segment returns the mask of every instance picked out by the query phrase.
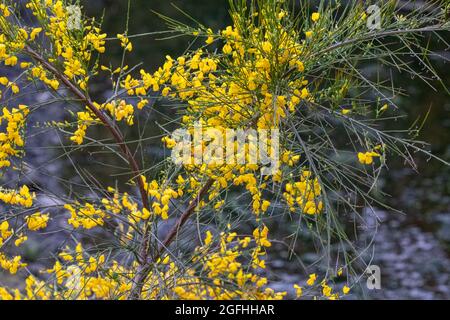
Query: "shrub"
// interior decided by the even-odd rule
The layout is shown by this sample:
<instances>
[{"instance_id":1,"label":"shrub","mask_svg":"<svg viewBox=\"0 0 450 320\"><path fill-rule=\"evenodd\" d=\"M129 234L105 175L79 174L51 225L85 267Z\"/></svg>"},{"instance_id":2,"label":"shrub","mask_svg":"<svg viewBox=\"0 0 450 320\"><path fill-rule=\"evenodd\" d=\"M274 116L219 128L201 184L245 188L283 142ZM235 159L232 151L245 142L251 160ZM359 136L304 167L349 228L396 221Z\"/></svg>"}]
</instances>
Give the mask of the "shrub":
<instances>
[{"instance_id":1,"label":"shrub","mask_svg":"<svg viewBox=\"0 0 450 320\"><path fill-rule=\"evenodd\" d=\"M59 0L31 0L23 7L14 0L1 5L0 59L5 69L21 67L20 75L13 79L4 74L0 79L4 107L0 119L0 166L5 175L17 175L17 189L0 188L0 200L4 205L0 217L0 266L13 275L28 267L20 255L10 255L8 247L21 246L31 234L45 231L58 216L64 215L65 242L50 268L37 273L29 273L23 286L16 289L0 287L0 298L6 299L281 299L287 294L270 288L270 276L263 271L268 263L267 252L277 240L269 237L270 220L291 221L301 232L313 235L327 271L324 275L309 274L305 286L294 285L295 293L334 299L349 293L360 252L346 234L343 224L350 216L364 224L360 209L384 205L375 195L378 177L387 164L389 154L399 156L412 165L414 152L423 152L434 158L415 138L417 131L386 132L381 123L396 120L396 96L404 93L383 77L375 80L367 72L368 61L376 61L380 70L397 69L426 80L429 75L438 76L426 59L430 52L419 45L418 37L450 29L444 0L401 17L396 1L385 1L381 7L382 29L373 29L373 17L360 2L321 4L311 12L306 0L297 5L288 1L230 1L231 26L216 32L194 21L191 26L163 16L173 34L193 37L197 44L177 59L167 56L163 65L154 72L126 65L126 57L133 53L133 41L143 35L120 34L111 38L102 32L100 22L83 15L78 4ZM36 203L36 197L46 189L24 183L26 142L31 128L54 130L62 140L63 158L77 153L110 160L116 157L127 164L127 182L106 186L85 168L76 169L79 181L63 180L66 192L55 195L59 203L46 206ZM193 153L186 158L167 157L153 168L145 163L145 145L152 137L143 135L154 99L162 100L177 110L168 123L190 133L196 132L208 138L186 148ZM263 171L263 164L234 161L221 162L219 157L224 135L230 129L279 132L265 140L269 158L277 158L273 171ZM48 91L55 100L64 102L60 111L67 120L33 123L30 116L47 105L41 102L28 106L19 103L22 91L30 87ZM106 74L109 78L110 95L100 102L92 98L93 84ZM119 66L110 65L103 59L109 45L123 47L123 63ZM247 161L251 156L256 143L249 137L240 150L233 141L226 146ZM180 137L166 131L161 141L167 149L178 149ZM98 230L102 230L103 246L82 243L75 234L94 239ZM411 54L426 67L423 75L409 66L407 59ZM334 288L332 281L346 271L348 283L341 289ZM331 255L331 246L339 248L340 255ZM95 128L108 133L108 138L100 137Z\"/></svg>"}]
</instances>

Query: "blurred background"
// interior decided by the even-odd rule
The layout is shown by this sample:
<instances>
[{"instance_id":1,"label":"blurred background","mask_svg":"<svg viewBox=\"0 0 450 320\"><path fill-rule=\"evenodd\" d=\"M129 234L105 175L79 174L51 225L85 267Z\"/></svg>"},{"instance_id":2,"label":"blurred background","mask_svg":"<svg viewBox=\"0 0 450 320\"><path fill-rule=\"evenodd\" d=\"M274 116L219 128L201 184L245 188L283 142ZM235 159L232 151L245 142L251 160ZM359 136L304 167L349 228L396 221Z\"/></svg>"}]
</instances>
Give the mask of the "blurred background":
<instances>
[{"instance_id":1,"label":"blurred background","mask_svg":"<svg viewBox=\"0 0 450 320\"><path fill-rule=\"evenodd\" d=\"M395 299L450 299L450 168L417 152L414 156L418 168L410 168L401 161L393 157L388 160L389 167L380 179L380 188L390 196L382 198L388 205L402 212L380 210L375 212L382 224L373 221L355 231L355 240L362 248L371 243L366 253L372 263L381 267L381 290L367 290L363 286L353 294L352 298ZM446 160L450 161L450 96L439 82L432 83L439 91L433 90L418 80L402 74L392 73L395 83L410 94L398 99L400 117L388 129L408 128L418 119L422 119L429 114L418 139L427 142L432 153ZM167 30L165 23L154 12L160 13L175 19L191 23L176 7L180 8L199 22L216 30L229 25L228 0L181 0L175 1L131 0L130 15L128 35ZM302 267L312 264L317 258L311 239L300 236L295 249L302 263L290 263L286 249L275 245L272 251L268 269L276 274L273 289L292 291L292 284L305 280L306 268ZM177 57L189 47L191 38L181 37L165 39L162 34L141 37L133 41L134 49L127 62L131 66L141 63L146 70L152 71L162 64L166 55ZM88 15L103 19L103 30L111 37L126 30L128 0L97 0L93 1L81 1ZM73 181L75 174L72 167L62 160L51 161L44 174L41 169L33 178L33 183L40 183L56 190L61 187L61 181L52 182L47 178L62 174L67 179ZM449 50L437 39L432 39L429 46L438 53L430 58L447 88L450 83ZM33 265L47 264L40 255L42 250L59 246L58 239L50 233L46 241L27 244L25 258L33 271ZM148 163L156 163L166 156L158 137L162 133L158 126L149 125L148 135L157 137L147 143L145 156ZM76 159L81 167L88 164L105 180L118 178L113 167L105 167L98 155L86 154ZM49 162L55 156L42 155L38 148L49 142L59 143L57 136L49 136L47 141L30 138L27 159L29 163ZM153 107L158 111L149 116L152 121L163 123L166 116L176 111L157 102ZM276 238L293 232L296 226L288 223L276 223L271 229L271 237ZM115 66L120 64L123 55L118 45L107 47L106 61L112 60ZM91 94L100 101L108 94L109 87L106 82L96 81ZM36 121L44 121L50 115L58 121L66 116L46 109L33 115ZM5 274L0 273L0 284L12 282ZM24 103L32 104L31 98L23 97ZM449 33L440 35L450 41ZM14 71L0 69L1 73ZM39 97L43 102L47 97Z\"/></svg>"}]
</instances>

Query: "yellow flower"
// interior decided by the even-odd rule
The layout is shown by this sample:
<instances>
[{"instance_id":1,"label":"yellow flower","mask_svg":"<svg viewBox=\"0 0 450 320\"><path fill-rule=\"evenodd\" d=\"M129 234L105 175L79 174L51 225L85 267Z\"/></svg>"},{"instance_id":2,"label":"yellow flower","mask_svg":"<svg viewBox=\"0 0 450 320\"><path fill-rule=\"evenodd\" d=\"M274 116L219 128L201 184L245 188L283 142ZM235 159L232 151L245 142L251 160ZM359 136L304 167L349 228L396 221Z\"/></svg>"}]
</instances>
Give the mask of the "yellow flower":
<instances>
[{"instance_id":1,"label":"yellow flower","mask_svg":"<svg viewBox=\"0 0 450 320\"><path fill-rule=\"evenodd\" d=\"M265 225L261 231L259 230L261 229L257 228L253 231L253 234L256 244L260 246L269 247L271 246L271 242L267 239L269 229Z\"/></svg>"},{"instance_id":2,"label":"yellow flower","mask_svg":"<svg viewBox=\"0 0 450 320\"><path fill-rule=\"evenodd\" d=\"M19 269L25 267L26 265L27 264L21 262L21 256L16 256L11 259L9 259L2 253L0 253L0 267L8 271L12 274L16 274Z\"/></svg>"},{"instance_id":3,"label":"yellow flower","mask_svg":"<svg viewBox=\"0 0 450 320\"><path fill-rule=\"evenodd\" d=\"M0 84L4 86L7 86L9 83L9 81L7 77L0 77Z\"/></svg>"},{"instance_id":4,"label":"yellow flower","mask_svg":"<svg viewBox=\"0 0 450 320\"><path fill-rule=\"evenodd\" d=\"M261 210L264 212L268 210L266 209L268 209L270 205L270 201L264 200L261 205Z\"/></svg>"},{"instance_id":5,"label":"yellow flower","mask_svg":"<svg viewBox=\"0 0 450 320\"><path fill-rule=\"evenodd\" d=\"M20 91L19 85L18 87L14 82L12 85L11 83L11 89L14 94L18 94Z\"/></svg>"},{"instance_id":6,"label":"yellow flower","mask_svg":"<svg viewBox=\"0 0 450 320\"><path fill-rule=\"evenodd\" d=\"M162 264L167 265L170 261L170 256L168 255L163 259Z\"/></svg>"},{"instance_id":7,"label":"yellow flower","mask_svg":"<svg viewBox=\"0 0 450 320\"><path fill-rule=\"evenodd\" d=\"M210 231L209 230L206 232L206 236L204 240L205 244L205 245L209 245L212 241L213 237Z\"/></svg>"},{"instance_id":8,"label":"yellow flower","mask_svg":"<svg viewBox=\"0 0 450 320\"><path fill-rule=\"evenodd\" d=\"M146 99L141 100L137 105L137 107L140 111L145 105L147 105L149 101Z\"/></svg>"},{"instance_id":9,"label":"yellow flower","mask_svg":"<svg viewBox=\"0 0 450 320\"><path fill-rule=\"evenodd\" d=\"M11 230L7 230L9 229L9 225L8 221L2 221L4 222L0 223L0 247L3 239L7 239L9 237L13 234L13 231Z\"/></svg>"},{"instance_id":10,"label":"yellow flower","mask_svg":"<svg viewBox=\"0 0 450 320\"><path fill-rule=\"evenodd\" d=\"M373 163L373 157L380 157L381 155L375 152L371 151L372 152L364 152L366 153L359 152L358 155L358 159L360 163L367 165L369 165Z\"/></svg>"},{"instance_id":11,"label":"yellow flower","mask_svg":"<svg viewBox=\"0 0 450 320\"><path fill-rule=\"evenodd\" d=\"M171 89L169 88L171 87L166 87L162 90L161 94L163 94L161 95L165 97L169 95L167 94L169 94Z\"/></svg>"},{"instance_id":12,"label":"yellow flower","mask_svg":"<svg viewBox=\"0 0 450 320\"><path fill-rule=\"evenodd\" d=\"M312 286L313 286L317 278L317 275L314 273L309 275L309 279L307 281L307 285Z\"/></svg>"},{"instance_id":13,"label":"yellow flower","mask_svg":"<svg viewBox=\"0 0 450 320\"><path fill-rule=\"evenodd\" d=\"M21 62L20 64L20 68L25 69L31 66L31 63L27 62Z\"/></svg>"},{"instance_id":14,"label":"yellow flower","mask_svg":"<svg viewBox=\"0 0 450 320\"><path fill-rule=\"evenodd\" d=\"M161 139L161 141L165 143L167 148L171 149L176 146L176 141L173 139L167 136Z\"/></svg>"},{"instance_id":15,"label":"yellow flower","mask_svg":"<svg viewBox=\"0 0 450 320\"><path fill-rule=\"evenodd\" d=\"M222 200L218 201L214 206L214 209L218 210L223 206L224 202L224 200Z\"/></svg>"},{"instance_id":16,"label":"yellow flower","mask_svg":"<svg viewBox=\"0 0 450 320\"><path fill-rule=\"evenodd\" d=\"M59 257L65 261L72 262L74 259L72 255L66 252L62 252L58 254Z\"/></svg>"},{"instance_id":17,"label":"yellow flower","mask_svg":"<svg viewBox=\"0 0 450 320\"><path fill-rule=\"evenodd\" d=\"M5 16L3 17L8 17L10 16L10 12L8 6L4 5L5 4L0 4L0 10L1 10L3 15Z\"/></svg>"},{"instance_id":18,"label":"yellow flower","mask_svg":"<svg viewBox=\"0 0 450 320\"><path fill-rule=\"evenodd\" d=\"M29 192L29 188L25 185L20 188L19 193L15 190L2 190L0 187L0 200L8 204L15 205L19 205L27 208L31 207L33 203L33 199L35 198L35 194Z\"/></svg>"},{"instance_id":19,"label":"yellow flower","mask_svg":"<svg viewBox=\"0 0 450 320\"><path fill-rule=\"evenodd\" d=\"M205 42L208 45L214 42L214 37L212 35L212 30L210 29L208 29L207 32L209 36L208 37Z\"/></svg>"},{"instance_id":20,"label":"yellow flower","mask_svg":"<svg viewBox=\"0 0 450 320\"><path fill-rule=\"evenodd\" d=\"M42 28L35 28L31 31L30 35L30 39L32 40L35 40L36 36L42 31Z\"/></svg>"},{"instance_id":21,"label":"yellow flower","mask_svg":"<svg viewBox=\"0 0 450 320\"><path fill-rule=\"evenodd\" d=\"M295 286L293 286L296 291L296 297L298 298L302 296L303 292L302 287L296 284L293 285Z\"/></svg>"},{"instance_id":22,"label":"yellow flower","mask_svg":"<svg viewBox=\"0 0 450 320\"><path fill-rule=\"evenodd\" d=\"M222 49L225 54L230 54L232 52L232 48L228 43L224 45L223 49Z\"/></svg>"},{"instance_id":23,"label":"yellow flower","mask_svg":"<svg viewBox=\"0 0 450 320\"><path fill-rule=\"evenodd\" d=\"M20 245L26 241L27 241L28 237L26 236L20 236L20 237L16 239L14 243L15 243L15 246L19 247Z\"/></svg>"},{"instance_id":24,"label":"yellow flower","mask_svg":"<svg viewBox=\"0 0 450 320\"><path fill-rule=\"evenodd\" d=\"M46 228L49 218L49 214L42 214L39 212L27 217L26 218L27 225L30 230L35 231Z\"/></svg>"},{"instance_id":25,"label":"yellow flower","mask_svg":"<svg viewBox=\"0 0 450 320\"><path fill-rule=\"evenodd\" d=\"M18 62L18 58L16 56L12 56L5 59L4 64L7 66L15 66Z\"/></svg>"},{"instance_id":26,"label":"yellow flower","mask_svg":"<svg viewBox=\"0 0 450 320\"><path fill-rule=\"evenodd\" d=\"M271 43L266 41L267 42L263 42L262 47L263 51L267 53L269 53L272 49L273 48Z\"/></svg>"},{"instance_id":27,"label":"yellow flower","mask_svg":"<svg viewBox=\"0 0 450 320\"><path fill-rule=\"evenodd\" d=\"M315 22L319 20L320 16L320 15L318 12L314 12L311 17L312 21Z\"/></svg>"},{"instance_id":28,"label":"yellow flower","mask_svg":"<svg viewBox=\"0 0 450 320\"><path fill-rule=\"evenodd\" d=\"M342 290L344 295L348 294L350 292L350 288L346 285L345 285Z\"/></svg>"},{"instance_id":29,"label":"yellow flower","mask_svg":"<svg viewBox=\"0 0 450 320\"><path fill-rule=\"evenodd\" d=\"M305 70L303 62L300 61L296 61L297 70L300 72L303 72Z\"/></svg>"}]
</instances>

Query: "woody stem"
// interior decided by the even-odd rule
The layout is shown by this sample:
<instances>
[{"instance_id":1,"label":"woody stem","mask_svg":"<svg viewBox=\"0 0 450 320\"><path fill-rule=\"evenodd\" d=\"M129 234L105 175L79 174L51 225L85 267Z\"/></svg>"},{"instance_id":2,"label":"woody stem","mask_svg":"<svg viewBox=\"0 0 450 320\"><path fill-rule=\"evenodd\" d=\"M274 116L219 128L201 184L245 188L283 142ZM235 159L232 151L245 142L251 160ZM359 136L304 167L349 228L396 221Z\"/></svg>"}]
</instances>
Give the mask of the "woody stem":
<instances>
[{"instance_id":1,"label":"woody stem","mask_svg":"<svg viewBox=\"0 0 450 320\"><path fill-rule=\"evenodd\" d=\"M134 156L126 143L122 133L113 122L102 110L98 109L88 96L84 93L63 74L47 61L38 53L28 46L26 46L24 50L31 57L42 65L45 69L51 73L61 82L77 97L84 103L105 126L111 134L114 139L127 160L132 171L133 179L138 187L143 207L150 211L150 207L147 193L145 189L144 183L140 177L141 170ZM148 260L149 252L149 238L150 234L148 230L148 225L146 225L144 229L144 233L139 255L140 261L143 263Z\"/></svg>"}]
</instances>

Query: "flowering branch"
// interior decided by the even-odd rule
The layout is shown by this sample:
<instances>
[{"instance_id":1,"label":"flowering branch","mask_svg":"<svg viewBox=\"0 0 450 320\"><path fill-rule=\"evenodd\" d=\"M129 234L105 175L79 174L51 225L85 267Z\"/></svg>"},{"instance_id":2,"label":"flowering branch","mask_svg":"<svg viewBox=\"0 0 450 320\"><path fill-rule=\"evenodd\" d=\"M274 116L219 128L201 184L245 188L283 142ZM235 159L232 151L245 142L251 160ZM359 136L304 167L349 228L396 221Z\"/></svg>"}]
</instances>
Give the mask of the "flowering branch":
<instances>
[{"instance_id":1,"label":"flowering branch","mask_svg":"<svg viewBox=\"0 0 450 320\"><path fill-rule=\"evenodd\" d=\"M176 223L172 228L167 235L165 239L160 246L156 254L153 258L155 262L169 246L173 241L176 237L182 227L187 221L194 212L199 203L204 196L209 190L214 183L214 179L210 178L205 184L194 199L191 202L185 212L181 215ZM130 299L139 299L142 291L143 286L148 275L150 271L149 261L143 261L138 268L135 278L133 280L133 287L130 295Z\"/></svg>"}]
</instances>

